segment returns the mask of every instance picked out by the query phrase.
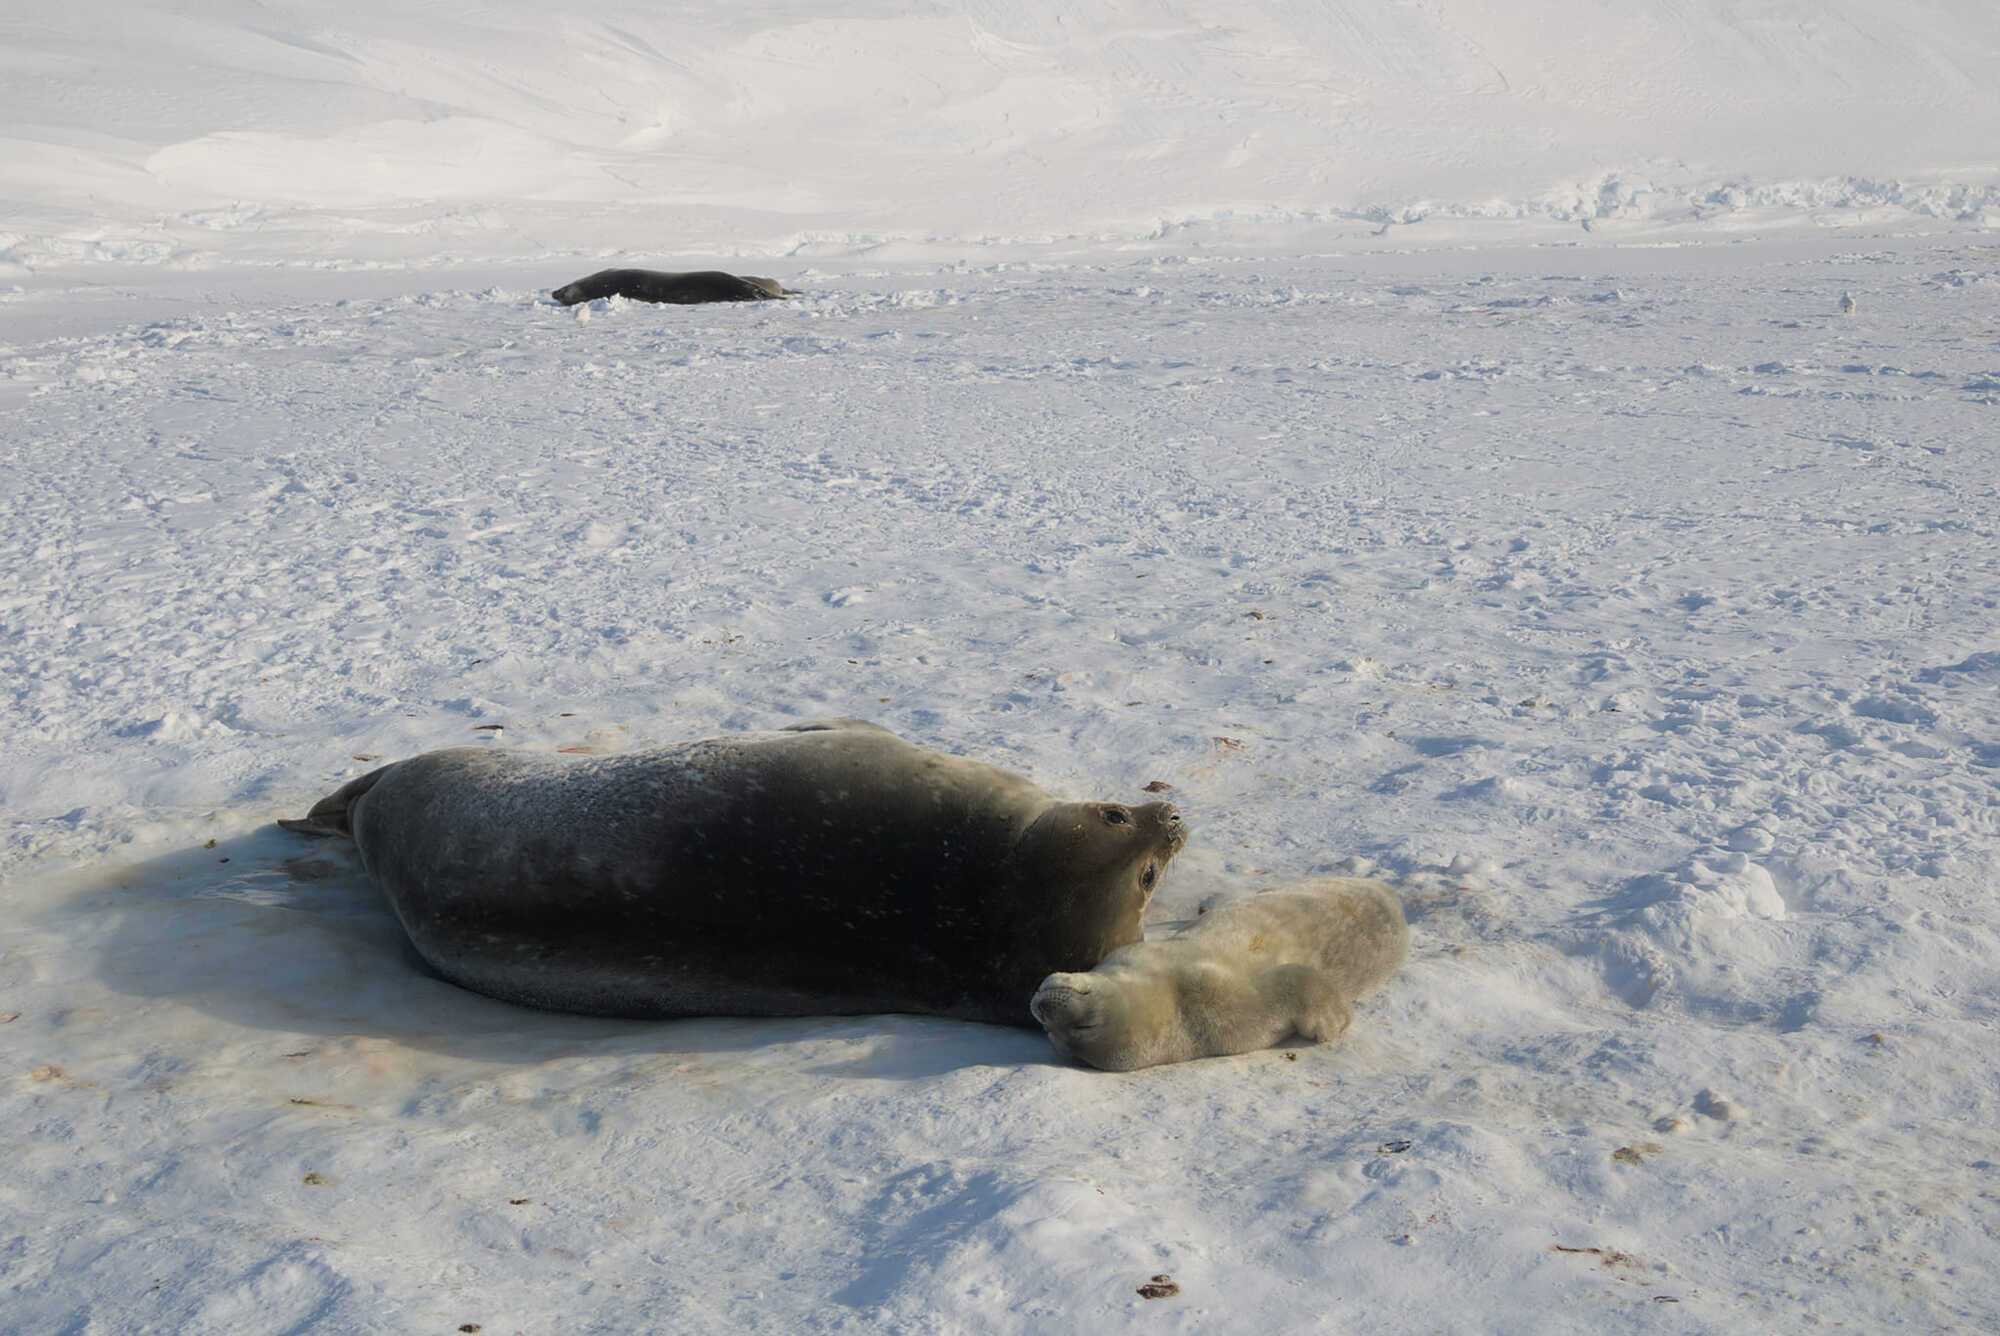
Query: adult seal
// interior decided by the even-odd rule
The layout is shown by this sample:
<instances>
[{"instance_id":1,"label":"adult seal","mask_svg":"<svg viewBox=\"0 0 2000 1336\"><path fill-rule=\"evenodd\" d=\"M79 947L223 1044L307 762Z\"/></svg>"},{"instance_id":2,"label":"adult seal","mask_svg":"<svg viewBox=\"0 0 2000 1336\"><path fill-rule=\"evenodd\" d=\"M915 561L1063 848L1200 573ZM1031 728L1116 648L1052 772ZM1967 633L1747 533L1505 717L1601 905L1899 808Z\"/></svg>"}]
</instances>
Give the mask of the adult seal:
<instances>
[{"instance_id":1,"label":"adult seal","mask_svg":"<svg viewBox=\"0 0 2000 1336\"><path fill-rule=\"evenodd\" d=\"M1344 1033L1353 1019L1350 1003L1384 983L1407 954L1408 931L1399 899L1387 885L1366 878L1320 878L1224 903L1173 935L1120 948L1089 973L1057 972L1042 983L1030 1005L1058 1052L1104 1070L1118 1071L1271 1047L1294 1035L1310 1043L1328 1042Z\"/></svg>"},{"instance_id":2,"label":"adult seal","mask_svg":"<svg viewBox=\"0 0 2000 1336\"><path fill-rule=\"evenodd\" d=\"M421 956L446 979L482 994L545 1009L642 1018L911 1012L1031 1026L1029 1003L1038 981L1052 971L1090 969L1116 948L1141 939L1141 916L1164 870L1186 841L1183 823L1172 805L1058 801L1021 775L924 749L862 721L832 720L584 761L474 747L436 751L378 769L343 786L287 829L351 838Z\"/></svg>"},{"instance_id":3,"label":"adult seal","mask_svg":"<svg viewBox=\"0 0 2000 1336\"><path fill-rule=\"evenodd\" d=\"M798 294L770 278L736 275L720 271L667 272L636 269L604 269L552 291L553 299L566 307L611 296L656 303L691 304L781 299Z\"/></svg>"}]
</instances>

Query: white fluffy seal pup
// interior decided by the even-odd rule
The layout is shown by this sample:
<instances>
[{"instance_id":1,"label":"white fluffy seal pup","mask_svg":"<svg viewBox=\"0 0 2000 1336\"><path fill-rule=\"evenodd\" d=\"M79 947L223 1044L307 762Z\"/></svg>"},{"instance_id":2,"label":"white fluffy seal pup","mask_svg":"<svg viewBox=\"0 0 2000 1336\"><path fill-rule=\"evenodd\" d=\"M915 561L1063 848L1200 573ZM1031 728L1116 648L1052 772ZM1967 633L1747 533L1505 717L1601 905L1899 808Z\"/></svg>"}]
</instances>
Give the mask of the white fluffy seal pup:
<instances>
[{"instance_id":1,"label":"white fluffy seal pup","mask_svg":"<svg viewBox=\"0 0 2000 1336\"><path fill-rule=\"evenodd\" d=\"M1269 1048L1293 1036L1317 1044L1341 1036L1352 1020L1351 1002L1380 986L1407 956L1406 918L1395 892L1379 881L1328 876L1227 902L1170 936L1120 947L1089 973L1052 973L1041 984L1030 1005L1058 1052L1103 1070L1118 1071Z\"/></svg>"}]
</instances>

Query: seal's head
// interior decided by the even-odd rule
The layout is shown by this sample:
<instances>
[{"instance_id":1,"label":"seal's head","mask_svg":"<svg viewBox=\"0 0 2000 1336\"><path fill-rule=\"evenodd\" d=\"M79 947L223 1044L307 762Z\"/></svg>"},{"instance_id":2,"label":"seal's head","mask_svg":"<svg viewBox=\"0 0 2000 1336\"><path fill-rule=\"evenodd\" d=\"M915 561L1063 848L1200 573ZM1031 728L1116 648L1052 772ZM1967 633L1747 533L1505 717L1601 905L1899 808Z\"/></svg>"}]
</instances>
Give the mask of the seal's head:
<instances>
[{"instance_id":1,"label":"seal's head","mask_svg":"<svg viewBox=\"0 0 2000 1336\"><path fill-rule=\"evenodd\" d=\"M1117 947L1141 940L1143 914L1174 856L1187 844L1187 825L1171 803L1129 805L1111 802L1053 803L1022 835L1009 861L1008 876L1020 954L1008 963L1024 972L1021 995L1024 1002L1038 980L1052 970L1089 970Z\"/></svg>"},{"instance_id":2,"label":"seal's head","mask_svg":"<svg viewBox=\"0 0 2000 1336\"><path fill-rule=\"evenodd\" d=\"M1171 861L1187 843L1187 827L1177 808L1169 802L1137 805L1097 801L1055 804L1029 829L1015 857L1041 858L1060 865L1062 872L1050 874L1071 881L1080 896L1088 886L1108 903L1115 902L1120 913L1132 915L1134 929Z\"/></svg>"},{"instance_id":3,"label":"seal's head","mask_svg":"<svg viewBox=\"0 0 2000 1336\"><path fill-rule=\"evenodd\" d=\"M1066 805L1083 809L1080 820L1087 833L1084 843L1097 855L1106 873L1123 877L1127 888L1137 890L1136 912L1142 915L1167 867L1188 841L1188 828L1174 803L1154 803L1132 806L1107 801Z\"/></svg>"}]
</instances>

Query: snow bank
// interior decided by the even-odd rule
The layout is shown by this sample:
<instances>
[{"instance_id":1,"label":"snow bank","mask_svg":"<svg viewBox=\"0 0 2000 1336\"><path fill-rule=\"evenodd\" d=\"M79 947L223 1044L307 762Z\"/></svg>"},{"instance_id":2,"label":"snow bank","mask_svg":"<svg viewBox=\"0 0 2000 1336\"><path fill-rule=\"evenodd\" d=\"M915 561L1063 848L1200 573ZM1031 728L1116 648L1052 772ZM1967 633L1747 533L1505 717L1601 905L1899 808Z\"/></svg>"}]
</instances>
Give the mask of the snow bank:
<instances>
[{"instance_id":1,"label":"snow bank","mask_svg":"<svg viewBox=\"0 0 2000 1336\"><path fill-rule=\"evenodd\" d=\"M1448 220L1699 220L1868 214L1979 222L2000 211L2000 28L1984 0L1886 6L1867 0L1534 5L1333 3L1314 7L1149 0L1108 9L1032 0L905 5L494 3L468 8L227 0L183 10L88 0L0 16L0 261L18 272L97 260L207 264L324 256L398 261L544 255L847 252L899 239L944 244L1134 241L1189 227L1303 229Z\"/></svg>"}]
</instances>

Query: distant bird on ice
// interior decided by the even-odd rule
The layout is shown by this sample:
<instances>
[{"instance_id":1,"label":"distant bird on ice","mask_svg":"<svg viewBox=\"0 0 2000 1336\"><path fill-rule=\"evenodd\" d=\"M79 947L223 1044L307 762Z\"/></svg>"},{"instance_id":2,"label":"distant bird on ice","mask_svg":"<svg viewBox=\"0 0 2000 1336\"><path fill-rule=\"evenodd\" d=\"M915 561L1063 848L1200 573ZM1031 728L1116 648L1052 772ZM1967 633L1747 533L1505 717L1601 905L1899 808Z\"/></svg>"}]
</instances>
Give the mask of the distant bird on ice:
<instances>
[{"instance_id":1,"label":"distant bird on ice","mask_svg":"<svg viewBox=\"0 0 2000 1336\"><path fill-rule=\"evenodd\" d=\"M1856 309L1856 302L1851 292L1843 291L1839 300L1839 310L1844 315L1852 315Z\"/></svg>"}]
</instances>

